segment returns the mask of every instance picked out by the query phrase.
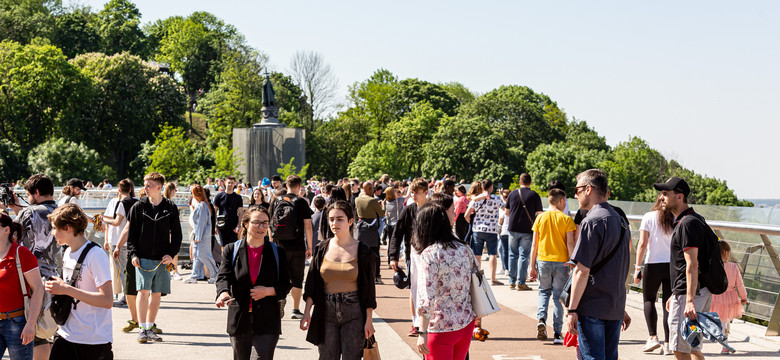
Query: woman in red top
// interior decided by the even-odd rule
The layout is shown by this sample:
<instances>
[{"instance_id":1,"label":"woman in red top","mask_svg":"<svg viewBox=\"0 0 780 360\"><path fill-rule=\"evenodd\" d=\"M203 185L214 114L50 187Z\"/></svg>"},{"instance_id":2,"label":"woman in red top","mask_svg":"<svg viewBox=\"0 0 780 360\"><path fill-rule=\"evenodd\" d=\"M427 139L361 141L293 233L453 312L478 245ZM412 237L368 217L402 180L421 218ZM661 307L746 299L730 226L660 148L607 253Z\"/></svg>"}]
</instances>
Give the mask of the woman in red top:
<instances>
[{"instance_id":1,"label":"woman in red top","mask_svg":"<svg viewBox=\"0 0 780 360\"><path fill-rule=\"evenodd\" d=\"M13 241L21 237L21 225L13 222L9 215L3 211L0 214L0 260L0 294L4 294L0 298L0 336L3 340L0 344L0 357L4 356L7 346L11 360L24 359L33 359L33 343L36 321L26 321L24 313L24 298L17 268L17 254L21 264L21 270L28 287L28 293L32 294L29 313L30 319L37 319L41 309L44 291L36 257L26 248Z\"/></svg>"}]
</instances>

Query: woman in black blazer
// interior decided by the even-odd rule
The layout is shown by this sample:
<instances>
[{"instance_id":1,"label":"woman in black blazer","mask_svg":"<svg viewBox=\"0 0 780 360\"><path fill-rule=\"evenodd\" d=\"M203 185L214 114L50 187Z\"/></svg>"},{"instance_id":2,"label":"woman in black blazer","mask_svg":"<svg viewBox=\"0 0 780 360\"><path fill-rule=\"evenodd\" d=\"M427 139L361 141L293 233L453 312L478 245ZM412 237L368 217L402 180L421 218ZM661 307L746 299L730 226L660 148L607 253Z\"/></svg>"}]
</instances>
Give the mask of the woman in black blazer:
<instances>
[{"instance_id":1,"label":"woman in black blazer","mask_svg":"<svg viewBox=\"0 0 780 360\"><path fill-rule=\"evenodd\" d=\"M226 245L223 250L223 258L216 283L217 291L216 307L228 306L227 332L230 336L233 349L234 359L272 359L281 331L281 315L278 301L286 297L291 288L285 250L268 241L266 236L268 232L270 216L267 210L261 207L250 207L242 216L240 241Z\"/></svg>"}]
</instances>

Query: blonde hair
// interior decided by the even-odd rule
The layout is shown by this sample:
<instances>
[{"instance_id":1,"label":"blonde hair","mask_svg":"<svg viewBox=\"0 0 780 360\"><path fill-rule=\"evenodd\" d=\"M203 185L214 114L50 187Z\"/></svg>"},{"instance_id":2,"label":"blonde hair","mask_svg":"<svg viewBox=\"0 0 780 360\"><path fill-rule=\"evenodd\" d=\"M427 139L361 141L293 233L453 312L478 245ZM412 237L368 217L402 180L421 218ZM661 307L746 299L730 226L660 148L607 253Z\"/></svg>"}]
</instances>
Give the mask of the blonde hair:
<instances>
[{"instance_id":1,"label":"blonde hair","mask_svg":"<svg viewBox=\"0 0 780 360\"><path fill-rule=\"evenodd\" d=\"M479 195L483 193L484 191L482 187L481 182L477 181L474 181L468 191L467 195L466 195L469 200L470 200L474 197Z\"/></svg>"},{"instance_id":2,"label":"blonde hair","mask_svg":"<svg viewBox=\"0 0 780 360\"><path fill-rule=\"evenodd\" d=\"M161 174L157 172L151 172L145 176L143 180L147 181L145 180L154 181L161 185L165 184L165 177Z\"/></svg>"},{"instance_id":3,"label":"blonde hair","mask_svg":"<svg viewBox=\"0 0 780 360\"><path fill-rule=\"evenodd\" d=\"M176 186L174 183L170 182L166 184L165 185L163 193L164 197L170 200L172 200L175 195L176 191Z\"/></svg>"}]
</instances>

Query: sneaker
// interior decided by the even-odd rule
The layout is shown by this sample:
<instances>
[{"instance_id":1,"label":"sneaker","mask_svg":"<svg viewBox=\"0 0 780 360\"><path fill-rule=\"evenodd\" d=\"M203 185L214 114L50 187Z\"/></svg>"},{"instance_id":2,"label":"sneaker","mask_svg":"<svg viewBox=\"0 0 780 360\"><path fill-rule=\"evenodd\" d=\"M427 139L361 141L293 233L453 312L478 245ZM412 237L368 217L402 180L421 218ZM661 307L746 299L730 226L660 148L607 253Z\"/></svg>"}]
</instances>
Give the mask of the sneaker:
<instances>
[{"instance_id":1,"label":"sneaker","mask_svg":"<svg viewBox=\"0 0 780 360\"><path fill-rule=\"evenodd\" d=\"M546 324L541 320L540 320L537 325L537 339L540 340L547 340L548 338L546 332Z\"/></svg>"},{"instance_id":2,"label":"sneaker","mask_svg":"<svg viewBox=\"0 0 780 360\"><path fill-rule=\"evenodd\" d=\"M157 342L161 342L164 340L151 329L145 331L146 333L146 335L150 342L151 341Z\"/></svg>"},{"instance_id":3,"label":"sneaker","mask_svg":"<svg viewBox=\"0 0 780 360\"><path fill-rule=\"evenodd\" d=\"M656 338L651 338L653 339L648 339L645 345L643 346L642 351L645 352L652 352L660 347L661 347L661 345L660 341Z\"/></svg>"},{"instance_id":4,"label":"sneaker","mask_svg":"<svg viewBox=\"0 0 780 360\"><path fill-rule=\"evenodd\" d=\"M525 284L518 284L517 286L517 290L520 291L528 291L533 289Z\"/></svg>"},{"instance_id":5,"label":"sneaker","mask_svg":"<svg viewBox=\"0 0 780 360\"><path fill-rule=\"evenodd\" d=\"M728 354L730 353L728 349L729 348L723 347L720 352L720 353L726 355L724 354Z\"/></svg>"},{"instance_id":6,"label":"sneaker","mask_svg":"<svg viewBox=\"0 0 780 360\"><path fill-rule=\"evenodd\" d=\"M382 282L381 278L376 278L375 281L375 285L384 285L383 280Z\"/></svg>"},{"instance_id":7,"label":"sneaker","mask_svg":"<svg viewBox=\"0 0 780 360\"><path fill-rule=\"evenodd\" d=\"M500 286L504 285L504 283L500 281L496 280L492 280L491 283L492 286Z\"/></svg>"},{"instance_id":8,"label":"sneaker","mask_svg":"<svg viewBox=\"0 0 780 360\"><path fill-rule=\"evenodd\" d=\"M182 278L180 274L178 272L174 272L173 274L172 272L171 278L174 280L180 280Z\"/></svg>"},{"instance_id":9,"label":"sneaker","mask_svg":"<svg viewBox=\"0 0 780 360\"><path fill-rule=\"evenodd\" d=\"M662 346L662 355L673 355L673 352L669 350L668 343L664 343Z\"/></svg>"},{"instance_id":10,"label":"sneaker","mask_svg":"<svg viewBox=\"0 0 780 360\"><path fill-rule=\"evenodd\" d=\"M132 320L129 320L127 325L121 329L123 332L128 333L135 329L139 328L139 327L138 323Z\"/></svg>"},{"instance_id":11,"label":"sneaker","mask_svg":"<svg viewBox=\"0 0 780 360\"><path fill-rule=\"evenodd\" d=\"M197 284L197 279L195 278L190 277L186 279L181 283L188 284Z\"/></svg>"},{"instance_id":12,"label":"sneaker","mask_svg":"<svg viewBox=\"0 0 780 360\"><path fill-rule=\"evenodd\" d=\"M516 285L514 284L510 284L509 287L510 290L514 290L516 289Z\"/></svg>"},{"instance_id":13,"label":"sneaker","mask_svg":"<svg viewBox=\"0 0 780 360\"><path fill-rule=\"evenodd\" d=\"M209 278L207 282L209 283L207 284L216 284L217 279L215 278Z\"/></svg>"},{"instance_id":14,"label":"sneaker","mask_svg":"<svg viewBox=\"0 0 780 360\"><path fill-rule=\"evenodd\" d=\"M143 329L142 328L139 332L137 339L137 342L142 344L146 343L150 340L147 334L147 331Z\"/></svg>"},{"instance_id":15,"label":"sneaker","mask_svg":"<svg viewBox=\"0 0 780 360\"><path fill-rule=\"evenodd\" d=\"M157 327L156 323L153 323L151 330L156 334L163 334L163 331L159 328Z\"/></svg>"},{"instance_id":16,"label":"sneaker","mask_svg":"<svg viewBox=\"0 0 780 360\"><path fill-rule=\"evenodd\" d=\"M285 314L285 309L284 311L286 304L286 298L279 301L280 309L280 318L283 318Z\"/></svg>"},{"instance_id":17,"label":"sneaker","mask_svg":"<svg viewBox=\"0 0 780 360\"><path fill-rule=\"evenodd\" d=\"M554 332L554 337L553 344L556 345L563 345L563 338L561 334L556 332L555 334Z\"/></svg>"},{"instance_id":18,"label":"sneaker","mask_svg":"<svg viewBox=\"0 0 780 360\"><path fill-rule=\"evenodd\" d=\"M115 307L123 307L127 306L126 300L122 298L122 299L117 300L113 302L112 306Z\"/></svg>"},{"instance_id":19,"label":"sneaker","mask_svg":"<svg viewBox=\"0 0 780 360\"><path fill-rule=\"evenodd\" d=\"M298 309L293 309L292 312L291 317L292 319L296 319L298 320L303 318L303 313Z\"/></svg>"},{"instance_id":20,"label":"sneaker","mask_svg":"<svg viewBox=\"0 0 780 360\"><path fill-rule=\"evenodd\" d=\"M418 337L419 335L419 331L417 327L412 326L411 329L408 334L409 337Z\"/></svg>"}]
</instances>

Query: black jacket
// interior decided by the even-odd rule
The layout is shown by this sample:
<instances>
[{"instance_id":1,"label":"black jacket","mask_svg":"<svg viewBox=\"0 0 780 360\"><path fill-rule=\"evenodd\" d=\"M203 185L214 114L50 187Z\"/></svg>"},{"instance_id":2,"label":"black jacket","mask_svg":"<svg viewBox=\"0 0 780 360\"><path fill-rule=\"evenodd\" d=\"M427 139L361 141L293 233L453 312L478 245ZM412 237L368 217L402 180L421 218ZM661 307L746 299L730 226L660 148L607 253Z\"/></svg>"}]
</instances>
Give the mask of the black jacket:
<instances>
[{"instance_id":1,"label":"black jacket","mask_svg":"<svg viewBox=\"0 0 780 360\"><path fill-rule=\"evenodd\" d=\"M403 208L393 232L392 236L388 244L388 255L390 260L398 261L399 257L401 242L405 243L405 254L407 261L410 261L410 242L412 235L413 227L417 213L418 207L416 203L413 203Z\"/></svg>"},{"instance_id":2,"label":"black jacket","mask_svg":"<svg viewBox=\"0 0 780 360\"><path fill-rule=\"evenodd\" d=\"M182 241L181 225L177 205L164 197L158 206L158 210L156 214L148 197L143 197L132 206L128 215L129 229L127 245L129 256L155 260L160 260L166 255L174 257L178 254Z\"/></svg>"},{"instance_id":3,"label":"black jacket","mask_svg":"<svg viewBox=\"0 0 780 360\"><path fill-rule=\"evenodd\" d=\"M318 345L324 341L325 310L325 287L320 271L321 266L331 240L324 240L316 246L306 280L303 297L304 300L313 299L314 308L311 317L311 321L306 340L314 345ZM378 259L375 253L371 251L369 247L363 243L358 244L358 293L359 301L362 311L364 324L366 319L366 308L376 309L377 305L376 300L375 282L376 263Z\"/></svg>"},{"instance_id":4,"label":"black jacket","mask_svg":"<svg viewBox=\"0 0 780 360\"><path fill-rule=\"evenodd\" d=\"M286 298L291 288L289 271L287 267L286 254L283 248L278 246L279 265L277 277L276 262L273 250L267 242L263 247L260 271L255 283L251 282L248 259L247 240L242 240L240 244L234 265L232 262L233 251L237 242L226 245L223 250L223 257L216 283L217 297L223 292L227 292L235 299L228 307L227 333L232 336L249 333L254 334L281 334L281 325L279 300ZM250 290L257 285L275 288L276 296L265 297L258 301L252 301L252 313L249 312L250 299Z\"/></svg>"}]
</instances>

